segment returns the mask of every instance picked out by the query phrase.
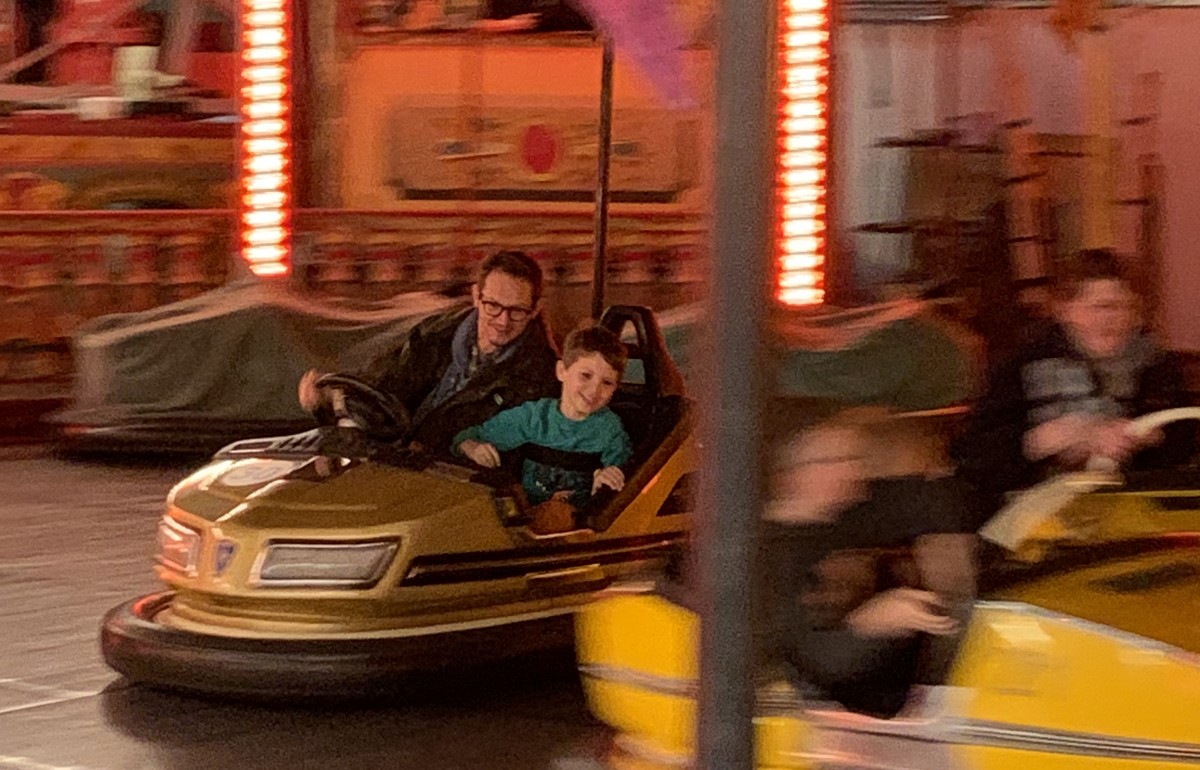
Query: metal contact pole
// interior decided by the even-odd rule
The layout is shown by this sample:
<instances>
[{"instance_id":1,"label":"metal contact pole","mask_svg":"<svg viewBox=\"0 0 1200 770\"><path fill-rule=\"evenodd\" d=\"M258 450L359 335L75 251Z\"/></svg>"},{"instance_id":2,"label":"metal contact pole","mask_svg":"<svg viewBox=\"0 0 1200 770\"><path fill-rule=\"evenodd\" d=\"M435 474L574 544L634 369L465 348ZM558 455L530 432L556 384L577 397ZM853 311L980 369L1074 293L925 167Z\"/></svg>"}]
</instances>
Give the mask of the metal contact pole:
<instances>
[{"instance_id":1,"label":"metal contact pole","mask_svg":"<svg viewBox=\"0 0 1200 770\"><path fill-rule=\"evenodd\" d=\"M595 202L593 290L591 312L593 320L599 320L605 308L605 290L607 270L607 243L610 184L613 102L613 74L614 56L611 38L605 35L602 39L603 48L598 139L598 179Z\"/></svg>"},{"instance_id":2,"label":"metal contact pole","mask_svg":"<svg viewBox=\"0 0 1200 770\"><path fill-rule=\"evenodd\" d=\"M754 762L752 721L754 700L751 621L752 565L760 506L759 474L761 417L760 353L768 271L772 256L775 121L774 36L777 9L774 0L741 0L720 5L716 84L716 145L712 253L707 320L700 341L706 364L701 414L702 470L698 513L696 566L701 600L701 672L698 725L698 767L704 770L752 770Z\"/></svg>"}]
</instances>

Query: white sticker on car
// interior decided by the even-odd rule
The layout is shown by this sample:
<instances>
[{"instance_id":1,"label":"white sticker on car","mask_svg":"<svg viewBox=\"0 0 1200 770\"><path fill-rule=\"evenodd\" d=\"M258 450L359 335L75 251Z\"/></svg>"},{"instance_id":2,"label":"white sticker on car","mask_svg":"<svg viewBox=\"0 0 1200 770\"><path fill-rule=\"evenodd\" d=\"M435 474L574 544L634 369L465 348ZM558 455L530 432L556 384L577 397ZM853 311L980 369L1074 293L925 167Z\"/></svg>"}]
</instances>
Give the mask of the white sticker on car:
<instances>
[{"instance_id":1,"label":"white sticker on car","mask_svg":"<svg viewBox=\"0 0 1200 770\"><path fill-rule=\"evenodd\" d=\"M251 459L236 463L225 473L220 478L220 482L226 486L237 487L261 485L287 475L300 464L294 461Z\"/></svg>"}]
</instances>

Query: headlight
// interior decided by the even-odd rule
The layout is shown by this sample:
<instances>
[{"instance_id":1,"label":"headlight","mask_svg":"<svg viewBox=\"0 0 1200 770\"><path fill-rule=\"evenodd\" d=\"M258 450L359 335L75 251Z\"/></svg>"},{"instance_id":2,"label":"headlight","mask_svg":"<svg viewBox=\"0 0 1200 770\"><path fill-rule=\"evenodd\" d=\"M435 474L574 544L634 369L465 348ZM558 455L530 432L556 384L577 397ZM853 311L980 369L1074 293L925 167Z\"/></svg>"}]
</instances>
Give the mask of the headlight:
<instances>
[{"instance_id":1,"label":"headlight","mask_svg":"<svg viewBox=\"0 0 1200 770\"><path fill-rule=\"evenodd\" d=\"M269 543L259 557L254 576L257 583L266 586L352 587L363 588L375 585L390 564L399 546L395 541L354 543L289 543L281 542Z\"/></svg>"},{"instance_id":2,"label":"headlight","mask_svg":"<svg viewBox=\"0 0 1200 770\"><path fill-rule=\"evenodd\" d=\"M201 537L198 532L182 525L168 516L161 519L158 530L158 544L159 548L158 563L191 576L196 574Z\"/></svg>"}]
</instances>

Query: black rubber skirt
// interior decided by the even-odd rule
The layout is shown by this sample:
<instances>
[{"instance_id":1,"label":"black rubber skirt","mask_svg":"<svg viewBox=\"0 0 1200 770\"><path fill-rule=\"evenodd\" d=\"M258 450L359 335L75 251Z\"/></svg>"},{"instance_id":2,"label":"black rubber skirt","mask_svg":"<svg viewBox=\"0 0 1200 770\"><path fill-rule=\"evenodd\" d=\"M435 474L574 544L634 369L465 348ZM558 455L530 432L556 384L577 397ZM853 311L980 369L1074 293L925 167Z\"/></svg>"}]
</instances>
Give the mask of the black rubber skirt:
<instances>
[{"instance_id":1,"label":"black rubber skirt","mask_svg":"<svg viewBox=\"0 0 1200 770\"><path fill-rule=\"evenodd\" d=\"M377 638L263 639L204 634L163 625L155 619L174 600L172 591L142 596L110 610L103 619L100 640L105 663L131 681L161 688L202 694L260 699L353 699L383 695L425 686L433 675L441 682L485 668L519 674L524 669L537 670L542 664L557 665L573 645L573 615L569 613L525 616L489 624L464 624Z\"/></svg>"}]
</instances>

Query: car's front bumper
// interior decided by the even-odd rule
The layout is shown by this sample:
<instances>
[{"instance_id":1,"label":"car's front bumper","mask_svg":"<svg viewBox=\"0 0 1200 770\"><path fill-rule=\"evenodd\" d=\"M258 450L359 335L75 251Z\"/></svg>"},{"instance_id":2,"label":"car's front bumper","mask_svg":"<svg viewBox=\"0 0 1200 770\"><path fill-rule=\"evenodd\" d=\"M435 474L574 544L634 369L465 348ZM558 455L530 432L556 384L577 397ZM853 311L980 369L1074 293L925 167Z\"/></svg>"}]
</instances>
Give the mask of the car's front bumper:
<instances>
[{"instance_id":1,"label":"car's front bumper","mask_svg":"<svg viewBox=\"0 0 1200 770\"><path fill-rule=\"evenodd\" d=\"M548 654L571 648L573 640L573 611L567 608L481 621L440 625L379 634L313 638L260 638L211 634L167 626L155 619L173 601L173 591L141 597L116 607L103 618L100 647L107 664L130 680L155 686L206 694L260 698L351 698L395 693L415 684L425 673L462 671L488 665L535 666Z\"/></svg>"}]
</instances>

